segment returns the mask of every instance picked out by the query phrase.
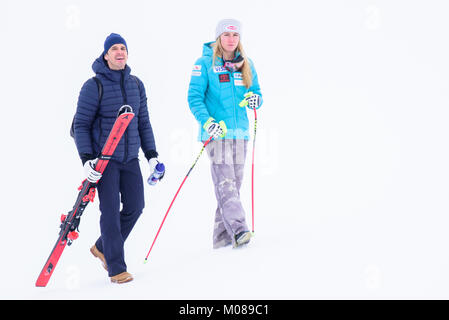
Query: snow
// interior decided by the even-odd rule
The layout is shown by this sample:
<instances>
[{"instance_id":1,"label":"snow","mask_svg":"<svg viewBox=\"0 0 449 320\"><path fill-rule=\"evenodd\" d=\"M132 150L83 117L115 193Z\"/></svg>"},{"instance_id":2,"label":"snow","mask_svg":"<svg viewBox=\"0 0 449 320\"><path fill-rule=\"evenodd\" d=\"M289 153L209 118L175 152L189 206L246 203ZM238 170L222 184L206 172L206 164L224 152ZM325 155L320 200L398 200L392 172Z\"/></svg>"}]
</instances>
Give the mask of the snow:
<instances>
[{"instance_id":1,"label":"snow","mask_svg":"<svg viewBox=\"0 0 449 320\"><path fill-rule=\"evenodd\" d=\"M0 20L2 75L0 83L4 120L1 129L2 221L0 225L1 274L0 299L448 299L449 271L448 197L449 191L448 107L449 93L449 48L447 39L449 3L442 1L330 1L144 1L123 4L117 1L47 1L44 6L34 1L2 1ZM65 250L46 289L33 286L58 235L60 214L70 211L84 173L69 131L80 87L92 75L91 64L101 51L105 36L116 31L128 41L130 68L146 85L152 123L161 159L167 167L167 176L156 187L146 186L146 209L126 243L126 261L135 281L120 286L111 284L99 261L88 250L99 235L98 199L87 207L81 221L79 239ZM194 60L200 56L203 42L211 41L217 20L232 17L242 20L244 48L255 63L264 96L264 105L258 112L256 159L256 235L245 249L212 249L212 232L215 203L207 154L203 154L178 195L146 264L142 263L169 204L202 146L196 141L197 127L186 101L188 83ZM250 158L248 154L241 197L251 223ZM148 166L141 160L143 175L148 177Z\"/></svg>"}]
</instances>

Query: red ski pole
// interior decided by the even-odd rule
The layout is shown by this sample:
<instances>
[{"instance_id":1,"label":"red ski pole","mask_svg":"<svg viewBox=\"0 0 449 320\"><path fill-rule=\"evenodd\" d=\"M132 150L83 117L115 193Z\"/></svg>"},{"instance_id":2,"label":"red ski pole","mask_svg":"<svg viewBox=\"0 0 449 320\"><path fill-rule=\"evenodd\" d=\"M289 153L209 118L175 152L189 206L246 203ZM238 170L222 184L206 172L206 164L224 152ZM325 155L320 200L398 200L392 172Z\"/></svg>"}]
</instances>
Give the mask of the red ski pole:
<instances>
[{"instance_id":1,"label":"red ski pole","mask_svg":"<svg viewBox=\"0 0 449 320\"><path fill-rule=\"evenodd\" d=\"M255 207L254 202L255 204L254 195L254 167L255 145L256 140L257 124L257 117L256 106L253 107L255 119L254 125L254 129L252 157L252 171L251 186L252 208L252 234L254 237L254 217ZM239 106L242 107L248 106L249 102L248 103L248 98L252 96L254 92L249 92L244 95L245 98L240 102Z\"/></svg>"},{"instance_id":2,"label":"red ski pole","mask_svg":"<svg viewBox=\"0 0 449 320\"><path fill-rule=\"evenodd\" d=\"M252 157L252 177L251 181L252 203L252 234L254 235L254 189L254 165L255 145L256 140L257 122L257 116L256 109L255 107L253 108L254 112L255 119L254 124L254 131Z\"/></svg>"},{"instance_id":3,"label":"red ski pole","mask_svg":"<svg viewBox=\"0 0 449 320\"><path fill-rule=\"evenodd\" d=\"M198 161L205 148L208 144L213 138L213 136L211 136L203 145L203 146L200 152L192 166L190 168L183 180L170 204L166 213L158 230L149 250L145 258L144 264L145 263L146 263L148 259L148 257L152 249L159 234L168 214L179 192L190 173Z\"/></svg>"}]
</instances>

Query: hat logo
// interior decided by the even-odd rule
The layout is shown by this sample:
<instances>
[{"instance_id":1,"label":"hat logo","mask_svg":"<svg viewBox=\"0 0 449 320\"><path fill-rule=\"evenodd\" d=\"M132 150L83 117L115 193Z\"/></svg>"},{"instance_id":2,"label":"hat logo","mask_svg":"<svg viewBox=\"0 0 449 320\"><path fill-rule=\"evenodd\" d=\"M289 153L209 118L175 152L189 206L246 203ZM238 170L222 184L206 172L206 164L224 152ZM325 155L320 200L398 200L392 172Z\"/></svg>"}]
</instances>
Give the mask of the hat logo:
<instances>
[{"instance_id":1,"label":"hat logo","mask_svg":"<svg viewBox=\"0 0 449 320\"><path fill-rule=\"evenodd\" d=\"M237 27L235 26L229 25L231 26L227 26L227 29L230 30L237 30Z\"/></svg>"}]
</instances>

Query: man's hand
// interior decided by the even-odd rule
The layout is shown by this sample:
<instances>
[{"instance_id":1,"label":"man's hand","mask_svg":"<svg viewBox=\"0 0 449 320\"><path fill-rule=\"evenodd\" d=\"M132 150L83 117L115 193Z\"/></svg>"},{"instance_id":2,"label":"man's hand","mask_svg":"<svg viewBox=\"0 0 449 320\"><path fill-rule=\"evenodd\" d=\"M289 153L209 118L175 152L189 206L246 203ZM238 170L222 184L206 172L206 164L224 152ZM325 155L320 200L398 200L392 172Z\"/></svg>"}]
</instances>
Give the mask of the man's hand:
<instances>
[{"instance_id":1,"label":"man's hand","mask_svg":"<svg viewBox=\"0 0 449 320\"><path fill-rule=\"evenodd\" d=\"M87 160L84 165L84 169L86 177L87 180L92 183L97 183L98 181L102 176L102 174L94 169L98 158L97 158L93 160Z\"/></svg>"}]
</instances>

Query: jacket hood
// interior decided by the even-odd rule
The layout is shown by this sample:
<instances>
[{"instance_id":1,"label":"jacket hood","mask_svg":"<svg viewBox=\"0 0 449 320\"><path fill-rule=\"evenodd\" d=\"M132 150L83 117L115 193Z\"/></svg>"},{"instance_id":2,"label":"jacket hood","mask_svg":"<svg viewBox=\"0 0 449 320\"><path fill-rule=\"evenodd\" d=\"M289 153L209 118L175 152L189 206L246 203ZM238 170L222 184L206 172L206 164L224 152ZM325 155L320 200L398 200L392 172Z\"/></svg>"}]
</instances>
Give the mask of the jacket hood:
<instances>
[{"instance_id":1,"label":"jacket hood","mask_svg":"<svg viewBox=\"0 0 449 320\"><path fill-rule=\"evenodd\" d=\"M112 70L108 67L107 62L104 58L102 53L93 63L92 66L92 70L93 70L95 74L99 75L100 74L109 79L113 81L120 81L122 72L124 73L125 79L126 81L129 76L131 71L131 68L127 65L126 65L124 70Z\"/></svg>"},{"instance_id":2,"label":"jacket hood","mask_svg":"<svg viewBox=\"0 0 449 320\"><path fill-rule=\"evenodd\" d=\"M212 43L213 44L216 42L214 41L210 42L208 42L203 44L203 50L202 55L204 56L208 56L212 57L213 53Z\"/></svg>"}]
</instances>

